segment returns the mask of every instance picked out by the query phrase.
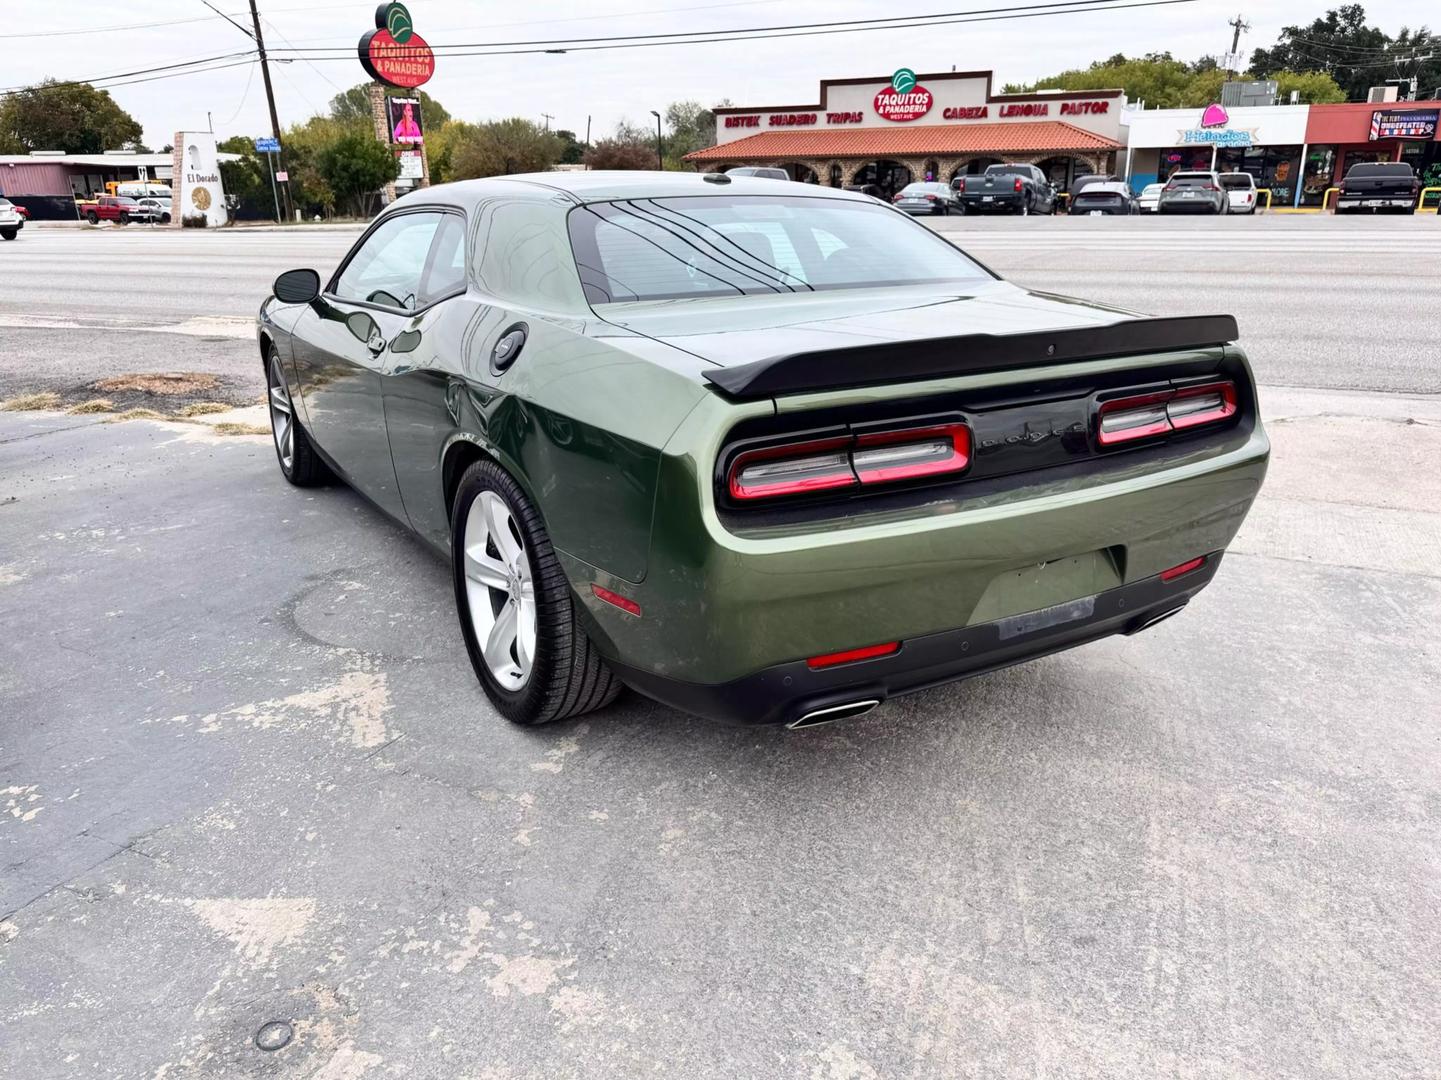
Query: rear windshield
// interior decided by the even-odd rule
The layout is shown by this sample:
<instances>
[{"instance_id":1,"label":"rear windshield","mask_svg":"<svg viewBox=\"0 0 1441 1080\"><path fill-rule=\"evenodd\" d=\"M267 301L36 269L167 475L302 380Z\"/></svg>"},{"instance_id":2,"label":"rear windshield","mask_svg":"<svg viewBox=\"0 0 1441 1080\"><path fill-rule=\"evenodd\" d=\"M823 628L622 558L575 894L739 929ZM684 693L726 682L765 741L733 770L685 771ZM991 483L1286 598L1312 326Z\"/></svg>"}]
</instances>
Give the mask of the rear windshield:
<instances>
[{"instance_id":1,"label":"rear windshield","mask_svg":"<svg viewBox=\"0 0 1441 1080\"><path fill-rule=\"evenodd\" d=\"M986 175L1017 175L1030 176L1030 170L1028 166L1012 165L995 165L987 167Z\"/></svg>"},{"instance_id":2,"label":"rear windshield","mask_svg":"<svg viewBox=\"0 0 1441 1080\"><path fill-rule=\"evenodd\" d=\"M571 211L568 220L575 259L589 303L731 296L989 280L987 272L938 235L877 202L797 196L718 195L634 200L589 204Z\"/></svg>"},{"instance_id":3,"label":"rear windshield","mask_svg":"<svg viewBox=\"0 0 1441 1080\"><path fill-rule=\"evenodd\" d=\"M1220 177L1220 185L1225 188L1248 189L1253 186L1253 180L1249 174L1225 174Z\"/></svg>"},{"instance_id":4,"label":"rear windshield","mask_svg":"<svg viewBox=\"0 0 1441 1080\"><path fill-rule=\"evenodd\" d=\"M1209 174L1177 174L1170 179L1168 186L1179 187L1191 187L1200 188L1215 184L1213 179Z\"/></svg>"},{"instance_id":5,"label":"rear windshield","mask_svg":"<svg viewBox=\"0 0 1441 1080\"><path fill-rule=\"evenodd\" d=\"M1362 164L1354 166L1348 171L1347 176L1362 178L1369 177L1409 177L1413 176L1411 166L1405 163L1395 164L1375 163L1377 164Z\"/></svg>"},{"instance_id":6,"label":"rear windshield","mask_svg":"<svg viewBox=\"0 0 1441 1080\"><path fill-rule=\"evenodd\" d=\"M900 194L922 194L933 193L937 194L946 192L948 188L946 184L937 182L925 182L908 184Z\"/></svg>"}]
</instances>

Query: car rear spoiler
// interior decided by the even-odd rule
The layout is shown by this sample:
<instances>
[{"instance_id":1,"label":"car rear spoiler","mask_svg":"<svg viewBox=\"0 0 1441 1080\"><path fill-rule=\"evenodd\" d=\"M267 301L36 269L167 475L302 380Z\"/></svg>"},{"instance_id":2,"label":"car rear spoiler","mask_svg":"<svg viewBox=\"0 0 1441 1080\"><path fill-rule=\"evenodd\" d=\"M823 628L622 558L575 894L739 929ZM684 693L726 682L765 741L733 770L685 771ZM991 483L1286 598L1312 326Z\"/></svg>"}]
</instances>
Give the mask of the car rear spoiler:
<instances>
[{"instance_id":1,"label":"car rear spoiler","mask_svg":"<svg viewBox=\"0 0 1441 1080\"><path fill-rule=\"evenodd\" d=\"M1238 339L1237 320L1228 314L1129 320L1107 325L1002 335L980 334L856 346L822 351L790 354L705 372L703 377L733 398L754 399L789 394L836 390L1140 354L1181 351L1219 346Z\"/></svg>"}]
</instances>

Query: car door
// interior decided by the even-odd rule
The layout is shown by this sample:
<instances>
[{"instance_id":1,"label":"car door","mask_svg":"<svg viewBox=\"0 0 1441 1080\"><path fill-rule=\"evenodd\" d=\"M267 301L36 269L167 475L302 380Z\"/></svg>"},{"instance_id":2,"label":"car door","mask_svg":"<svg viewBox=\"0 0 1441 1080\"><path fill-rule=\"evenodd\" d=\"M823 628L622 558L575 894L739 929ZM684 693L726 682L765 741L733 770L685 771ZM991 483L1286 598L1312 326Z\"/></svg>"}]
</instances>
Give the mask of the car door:
<instances>
[{"instance_id":1,"label":"car door","mask_svg":"<svg viewBox=\"0 0 1441 1080\"><path fill-rule=\"evenodd\" d=\"M386 432L381 377L390 361L390 348L423 306L422 281L436 234L448 213L439 207L420 207L383 216L358 242L319 297L299 317L292 332L295 375L307 424L314 441L356 488L391 515L404 519L404 511Z\"/></svg>"}]
</instances>

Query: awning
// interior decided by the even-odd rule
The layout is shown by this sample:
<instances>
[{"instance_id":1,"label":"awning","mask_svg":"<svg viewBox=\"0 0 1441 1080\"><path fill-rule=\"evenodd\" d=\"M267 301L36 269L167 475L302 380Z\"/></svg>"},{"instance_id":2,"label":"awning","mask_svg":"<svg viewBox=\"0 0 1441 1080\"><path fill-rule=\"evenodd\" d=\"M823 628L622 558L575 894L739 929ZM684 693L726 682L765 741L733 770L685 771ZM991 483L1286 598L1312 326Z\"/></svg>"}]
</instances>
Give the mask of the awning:
<instances>
[{"instance_id":1,"label":"awning","mask_svg":"<svg viewBox=\"0 0 1441 1080\"><path fill-rule=\"evenodd\" d=\"M981 153L1001 155L1020 154L1110 151L1122 149L1120 143L1062 121L963 124L911 125L882 128L767 131L687 154L685 160L700 163L746 160L847 159L873 159L927 156L937 157Z\"/></svg>"}]
</instances>

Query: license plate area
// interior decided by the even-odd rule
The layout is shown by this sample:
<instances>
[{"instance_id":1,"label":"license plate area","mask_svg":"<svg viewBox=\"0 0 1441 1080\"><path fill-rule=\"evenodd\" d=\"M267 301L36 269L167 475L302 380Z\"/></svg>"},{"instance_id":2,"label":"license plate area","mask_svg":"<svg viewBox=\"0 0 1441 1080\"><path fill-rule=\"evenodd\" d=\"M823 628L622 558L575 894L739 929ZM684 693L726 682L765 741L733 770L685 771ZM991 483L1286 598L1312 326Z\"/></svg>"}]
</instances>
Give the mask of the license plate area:
<instances>
[{"instance_id":1,"label":"license plate area","mask_svg":"<svg viewBox=\"0 0 1441 1080\"><path fill-rule=\"evenodd\" d=\"M1013 626L1022 627L1025 620L1047 612L1059 622L1084 617L1079 608L1069 609L1070 604L1093 604L1096 594L1122 585L1124 548L1113 547L1039 563L998 574L987 586L969 620L970 624L1021 620ZM1049 624L1043 621L1030 629L1037 629ZM1013 633L1032 632L1022 628Z\"/></svg>"},{"instance_id":2,"label":"license plate area","mask_svg":"<svg viewBox=\"0 0 1441 1080\"><path fill-rule=\"evenodd\" d=\"M1092 617L1095 609L1095 596L1090 596L1038 610L997 620L995 624L999 637L1002 641Z\"/></svg>"}]
</instances>

